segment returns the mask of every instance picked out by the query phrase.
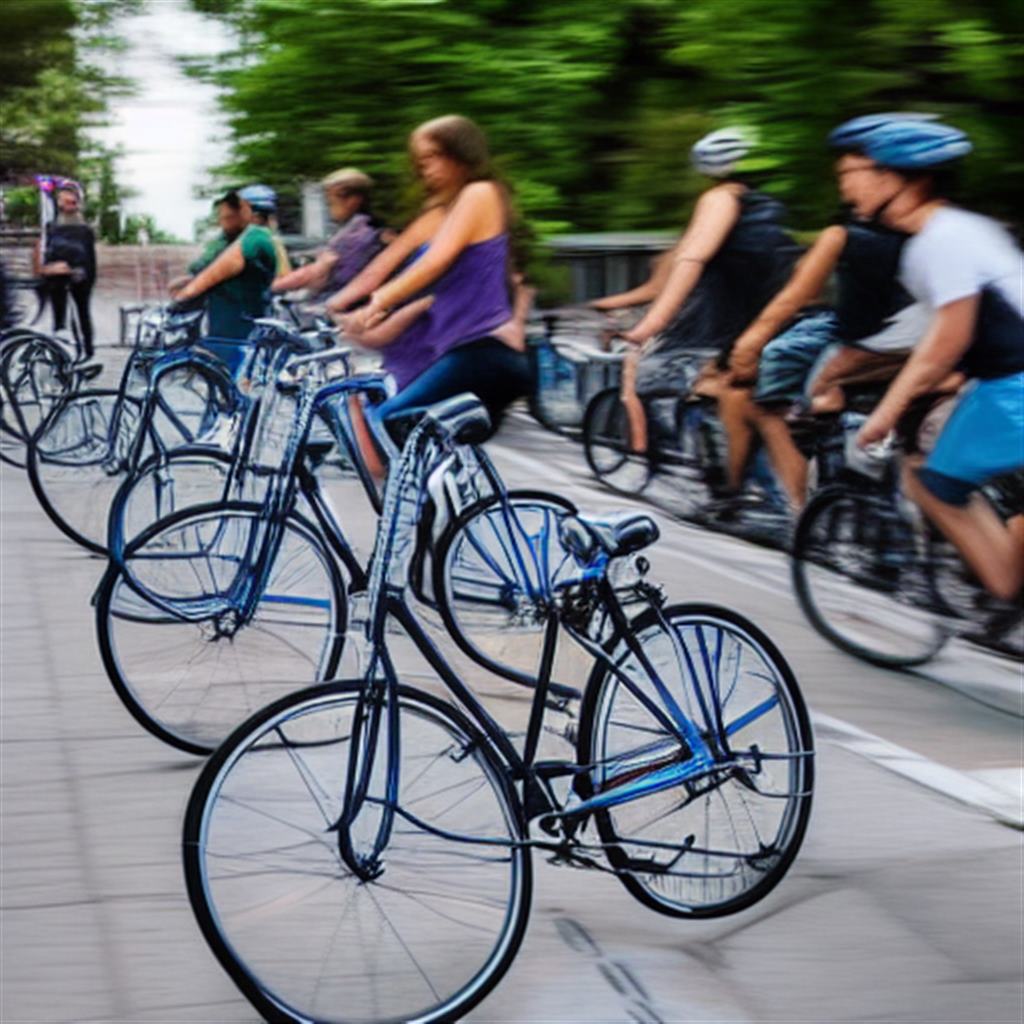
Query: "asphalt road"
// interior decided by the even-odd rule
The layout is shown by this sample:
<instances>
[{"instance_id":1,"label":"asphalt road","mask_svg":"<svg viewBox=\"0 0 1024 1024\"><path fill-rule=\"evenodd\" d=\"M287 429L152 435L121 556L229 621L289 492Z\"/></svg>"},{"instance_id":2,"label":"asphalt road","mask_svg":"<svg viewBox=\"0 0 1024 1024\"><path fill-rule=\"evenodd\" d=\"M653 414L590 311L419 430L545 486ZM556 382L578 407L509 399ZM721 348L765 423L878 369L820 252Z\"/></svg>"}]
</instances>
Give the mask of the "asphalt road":
<instances>
[{"instance_id":1,"label":"asphalt road","mask_svg":"<svg viewBox=\"0 0 1024 1024\"><path fill-rule=\"evenodd\" d=\"M792 662L815 718L819 776L814 812L802 852L783 884L760 905L735 917L704 923L674 921L642 908L611 878L538 863L531 923L522 952L498 990L471 1015L477 1021L626 1022L854 1021L997 1022L1019 1024L1024 1015L1021 975L1024 941L1021 832L1022 720L994 703L1013 709L1021 671L961 644L937 667L917 676L874 668L832 649L807 626L789 592L784 555L675 522L656 512L663 531L652 570L675 600L709 600L738 608L764 628ZM111 691L97 653L89 600L104 565L74 548L43 517L21 472L2 469L0 750L2 774L0 1021L15 1022L251 1021L255 1015L207 951L185 897L179 855L181 817L199 762L163 746L138 728ZM627 504L590 484L578 449L514 416L492 449L510 484L553 487L595 512ZM509 721L522 712L526 697L493 680L477 679L478 688ZM354 529L367 543L373 526L365 514Z\"/></svg>"}]
</instances>

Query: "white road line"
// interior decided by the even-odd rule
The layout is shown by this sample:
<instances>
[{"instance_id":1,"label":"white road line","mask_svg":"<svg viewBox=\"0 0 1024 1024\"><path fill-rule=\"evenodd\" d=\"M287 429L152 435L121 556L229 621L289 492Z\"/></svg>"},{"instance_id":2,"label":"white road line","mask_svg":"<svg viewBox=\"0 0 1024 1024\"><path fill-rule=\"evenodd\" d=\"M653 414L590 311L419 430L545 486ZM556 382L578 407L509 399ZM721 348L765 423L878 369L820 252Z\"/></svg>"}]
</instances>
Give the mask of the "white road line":
<instances>
[{"instance_id":1,"label":"white road line","mask_svg":"<svg viewBox=\"0 0 1024 1024\"><path fill-rule=\"evenodd\" d=\"M948 767L827 714L813 712L811 716L817 732L845 749L875 763L888 770L959 802L983 811L1002 823L1024 830L1024 797L1018 788L1016 792L1008 782L1012 770L1001 773L998 782L982 773L970 774Z\"/></svg>"},{"instance_id":2,"label":"white road line","mask_svg":"<svg viewBox=\"0 0 1024 1024\"><path fill-rule=\"evenodd\" d=\"M628 506L631 500L642 500L654 515L672 525L671 535L665 527L657 551L659 557L669 557L704 569L737 583L746 589L753 588L777 597L793 599L788 555L726 534L721 534L681 521L661 506L641 497L634 499L603 490L587 474L579 454L579 469L554 466L547 453L544 460L499 444L500 456L530 471L534 478L540 473L539 483L550 482L571 488L581 507L589 506L601 511ZM1000 656L991 655L954 637L936 659L908 671L916 677L948 687L982 704L1024 718L1024 666ZM683 541L695 540L703 553L699 554ZM558 455L566 454L566 444L556 450Z\"/></svg>"}]
</instances>

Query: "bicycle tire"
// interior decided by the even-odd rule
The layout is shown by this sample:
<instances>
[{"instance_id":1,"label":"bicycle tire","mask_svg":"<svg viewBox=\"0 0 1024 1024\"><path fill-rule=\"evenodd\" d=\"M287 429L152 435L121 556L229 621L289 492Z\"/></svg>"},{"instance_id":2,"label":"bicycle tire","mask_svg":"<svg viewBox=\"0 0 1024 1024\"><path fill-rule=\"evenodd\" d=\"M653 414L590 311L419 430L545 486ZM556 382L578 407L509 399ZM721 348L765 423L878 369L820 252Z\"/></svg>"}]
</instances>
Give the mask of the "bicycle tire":
<instances>
[{"instance_id":1,"label":"bicycle tire","mask_svg":"<svg viewBox=\"0 0 1024 1024\"><path fill-rule=\"evenodd\" d=\"M203 446L188 446L165 453L155 453L147 457L133 474L123 481L110 504L106 549L116 560L127 543L153 523L182 508L230 500L241 496L226 493L225 489L235 458L220 448ZM180 493L176 477L177 467L208 465L212 471L206 481L188 486L187 493ZM159 488L167 483L158 476L169 477L172 491L169 495L161 494ZM150 504L150 488L154 496Z\"/></svg>"},{"instance_id":2,"label":"bicycle tire","mask_svg":"<svg viewBox=\"0 0 1024 1024\"><path fill-rule=\"evenodd\" d=\"M618 388L608 388L597 393L588 404L583 418L583 436L584 452L588 466L600 481L618 492L635 496L641 494L649 484L654 471L649 450L645 453L630 453L628 422ZM628 465L626 472L618 475Z\"/></svg>"},{"instance_id":3,"label":"bicycle tire","mask_svg":"<svg viewBox=\"0 0 1024 1024\"><path fill-rule=\"evenodd\" d=\"M471 815L491 806L491 794L503 830L509 833L508 877L488 914L482 879L474 874L473 855L460 851L448 892L437 881L446 845L428 844L425 853L415 851L434 834L405 820L412 839L397 835L381 876L356 883L347 879L325 820L341 812L336 779L344 777L346 705L355 704L364 684L356 680L324 684L282 698L237 727L203 768L190 796L183 828L183 856L188 896L204 937L222 967L265 1020L294 1022L443 1021L459 1020L494 989L515 958L527 926L532 888L532 866L520 804L506 767L474 724L457 708L433 695L405 686L396 687L404 733L417 726L427 738L435 732L465 755L427 759L445 782L478 772L486 784L474 793ZM421 998L433 1005L400 1005L405 987L423 983L403 957L419 966L415 955L430 956L429 973L421 972L434 992ZM316 885L316 895L274 900L273 895L297 877ZM258 922L245 918L244 905L254 898L264 909ZM422 822L438 811L418 796L415 802ZM426 922L401 920L397 909L425 914ZM388 929L374 930L374 908L388 918ZM305 824L307 814L323 841L314 842ZM437 976L449 970L457 980L443 987ZM366 963L375 953L385 959L379 971ZM273 821L263 814L264 803L278 810ZM412 843L412 858L406 862L402 842ZM232 878L234 860L249 867ZM460 924L466 925L454 942L449 935ZM319 779L327 775L331 797ZM355 927L359 937L342 933Z\"/></svg>"},{"instance_id":4,"label":"bicycle tire","mask_svg":"<svg viewBox=\"0 0 1024 1024\"><path fill-rule=\"evenodd\" d=\"M0 431L4 437L0 448L0 460L24 469L27 464L27 445L57 403L74 387L74 380L68 376L70 360L60 343L38 332L24 331L5 335L0 353ZM59 394L40 395L40 383L24 364L24 352L27 348L47 354L47 360L53 369L51 377L59 382ZM16 374L12 380L19 355L22 361ZM27 384L29 393L20 397Z\"/></svg>"},{"instance_id":5,"label":"bicycle tire","mask_svg":"<svg viewBox=\"0 0 1024 1024\"><path fill-rule=\"evenodd\" d=\"M27 467L30 484L44 512L63 534L85 549L98 554L106 554L107 520L111 501L127 472L126 458L139 423L140 405L138 400L113 389L93 389L72 394L55 409L29 446ZM96 409L107 399L112 407L109 416L119 416L118 434L111 440L100 428L106 415Z\"/></svg>"},{"instance_id":6,"label":"bicycle tire","mask_svg":"<svg viewBox=\"0 0 1024 1024\"><path fill-rule=\"evenodd\" d=\"M726 699L710 702L718 725L711 731L699 719L701 705L694 690L691 719L723 749L734 754L738 749L728 738L741 736L757 769L747 776L725 774L705 791L663 812L663 800L676 801L680 787L593 812L609 863L628 892L642 904L669 917L711 918L739 912L764 898L779 883L791 866L804 839L810 815L814 780L813 738L808 712L792 670L770 638L742 616L724 607L694 602L644 611L629 626L651 657L645 637L666 637L660 618L668 620L680 643L690 649L685 630L697 641L696 655L708 638L704 630L716 630L715 691L720 696L723 664L735 672ZM653 718L600 660L589 679L581 707L576 791L585 799L597 792L593 777L606 765L637 751L638 736L651 735ZM755 786L752 780L779 761L789 765L786 787L781 795ZM758 795L781 843L766 844L744 792ZM666 648L678 667L678 676L664 680L672 693L683 694L693 683L670 640ZM724 850L728 838L716 837L711 819L714 798L726 812L721 833L730 833L737 846L748 844L742 854ZM628 675L630 662L639 667L618 635L607 640L605 651ZM737 796L748 818L749 835L741 837L725 798L726 787ZM701 879L722 890L701 900L667 890L684 888L691 879ZM747 733L775 707L782 709L782 720L771 737ZM645 825L632 826L618 817L640 812ZM614 729L625 750L609 750L609 735ZM668 828L668 834L632 834L631 829ZM786 805L773 826L774 808L784 799ZM775 751L763 742L785 743L786 751ZM725 709L734 698L742 703L738 712ZM655 750L656 741L644 739L644 746ZM668 850L643 845L660 841ZM697 685L710 680L707 660L704 677ZM731 734L727 729L750 718ZM654 848L648 861L641 854ZM658 701L656 687L648 694ZM652 804L659 810L651 821Z\"/></svg>"},{"instance_id":7,"label":"bicycle tire","mask_svg":"<svg viewBox=\"0 0 1024 1024\"><path fill-rule=\"evenodd\" d=\"M523 683L535 674L536 666L514 666L501 662L481 648L479 639L475 639L459 607L461 603L456 593L457 574L454 563L461 553L460 546L476 523L489 522L488 535L498 540L501 548L497 555L480 560L469 571L477 574L489 563L498 574L493 581L479 578L474 583L476 596L481 597L480 590L498 589L493 601L484 593L479 608L482 612L485 603L498 610L499 621L487 623L487 627L511 638L513 644L518 643L515 632L505 629L518 604L517 597L522 591L521 572L507 553L510 540L504 520L496 524L491 519L492 512L500 512L504 506L500 495L491 495L475 502L448 524L436 546L433 559L433 594L437 609L449 634L461 651L482 667L512 681ZM551 510L554 515L573 515L577 510L573 503L557 495L526 489L509 491L508 498L514 508L518 504L523 511L541 508ZM548 551L561 551L555 528L549 540ZM542 617L533 623L541 640L546 620ZM529 654L521 646L518 652L528 662ZM474 599L467 594L467 601L471 606ZM517 546L522 542L521 536L516 538Z\"/></svg>"},{"instance_id":8,"label":"bicycle tire","mask_svg":"<svg viewBox=\"0 0 1024 1024\"><path fill-rule=\"evenodd\" d=\"M95 598L97 636L102 662L115 691L131 715L154 736L177 749L207 756L242 718L280 694L334 675L340 661L347 622L347 589L342 574L316 526L295 511L288 512L278 558L287 557L285 541L292 534L311 549L324 574L316 591L302 578L293 583L307 588L292 596L281 583L281 593L271 595L265 603L290 608L308 606L311 622L285 620L270 637L275 655L242 650L241 642L269 626L250 622L230 636L208 636L216 620L173 614L175 597L164 593L149 600L143 595L149 580L137 578L131 558L137 554L146 559L146 550L191 525L212 524L217 517L261 522L262 506L252 502L225 502L180 509L153 525L129 543L120 564L111 561ZM159 641L173 653L176 637L168 632L173 626L183 638L181 643L189 652L177 674L161 665L153 645ZM311 655L297 643L305 628L327 632ZM205 680L209 692L217 691L216 701L198 716L187 702L190 691L199 694L195 709L202 709L206 697L202 690ZM128 662L127 625L149 627L132 633L131 644L141 652L138 667ZM283 670L277 657L282 652L299 655L307 678L301 679L292 661ZM180 549L169 549L187 575L191 566L180 558ZM159 571L158 559L149 557L146 572ZM229 679L216 676L224 661ZM202 583L186 575L187 588ZM203 553L204 564L212 559L209 551ZM191 593L178 596L183 605ZM276 584L273 570L267 585Z\"/></svg>"},{"instance_id":9,"label":"bicycle tire","mask_svg":"<svg viewBox=\"0 0 1024 1024\"><path fill-rule=\"evenodd\" d=\"M847 560L881 554L869 551L855 538L843 537L843 516L849 518L855 533L857 522L874 523L880 520L877 498L858 494L840 484L824 488L812 497L801 515L794 534L791 574L798 604L815 631L839 649L869 663L891 668L908 668L927 663L944 645L949 636L932 611L890 598L872 581L870 572L861 574L863 586L859 587L856 568L843 570L842 561L848 548ZM823 601L826 578L830 587L845 592L841 602L851 608L851 626L843 629L837 622L838 614L825 610ZM934 584L926 565L916 566L927 594L922 595L925 606L933 601ZM919 620L924 634L920 639L906 631ZM864 633L865 624L880 630L874 641ZM890 627L893 632L885 650L879 646ZM878 606L870 623L866 617L873 606ZM904 584L893 582L894 594Z\"/></svg>"}]
</instances>

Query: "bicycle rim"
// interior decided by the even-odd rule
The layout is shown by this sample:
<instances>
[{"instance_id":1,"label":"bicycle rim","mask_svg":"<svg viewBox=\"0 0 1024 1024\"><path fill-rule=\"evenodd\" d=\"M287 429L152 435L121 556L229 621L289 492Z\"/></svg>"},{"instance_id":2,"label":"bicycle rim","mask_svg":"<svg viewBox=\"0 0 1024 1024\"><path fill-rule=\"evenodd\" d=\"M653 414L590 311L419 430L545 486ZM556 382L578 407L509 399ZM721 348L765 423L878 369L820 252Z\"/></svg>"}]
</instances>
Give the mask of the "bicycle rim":
<instances>
[{"instance_id":1,"label":"bicycle rim","mask_svg":"<svg viewBox=\"0 0 1024 1024\"><path fill-rule=\"evenodd\" d=\"M353 715L362 683L335 683L298 693L262 711L235 732L205 768L193 792L184 824L184 857L190 900L208 942L231 977L267 1020L343 1022L453 1020L484 998L512 962L526 927L531 884L529 853L521 844L519 807L501 766L472 725L437 698L399 687L402 752L397 819L383 854L381 874L367 882L354 875L342 860L334 827L342 811Z\"/></svg>"},{"instance_id":2,"label":"bicycle rim","mask_svg":"<svg viewBox=\"0 0 1024 1024\"><path fill-rule=\"evenodd\" d=\"M641 615L632 630L685 716L718 743L719 751L709 772L680 785L596 812L596 822L610 862L628 891L647 906L674 917L712 917L738 912L764 897L785 875L801 844L809 816L813 787L813 741L805 706L789 667L768 639L743 618L724 608L684 604L663 611L675 637L666 632L654 611ZM585 793L599 792L627 767L660 762L681 752L679 741L619 679L600 664L588 687L581 723L579 759L591 769L583 779ZM668 712L668 707L633 654L620 642L612 646L612 659L654 703Z\"/></svg>"},{"instance_id":3,"label":"bicycle rim","mask_svg":"<svg viewBox=\"0 0 1024 1024\"><path fill-rule=\"evenodd\" d=\"M334 674L340 657L347 615L344 579L313 527L293 513L289 515L267 579L251 617L239 624L235 595L262 540L262 511L259 505L229 503L179 511L141 535L126 549L121 568L111 565L97 601L97 629L103 662L116 691L135 718L154 735L170 744L193 753L209 753L242 719L276 698Z\"/></svg>"},{"instance_id":4,"label":"bicycle rim","mask_svg":"<svg viewBox=\"0 0 1024 1024\"><path fill-rule=\"evenodd\" d=\"M32 443L28 460L29 477L34 492L47 515L64 534L82 546L97 553L105 553L108 515L112 501L127 472L127 456L139 423L138 402L113 390L80 392L56 409Z\"/></svg>"},{"instance_id":5,"label":"bicycle rim","mask_svg":"<svg viewBox=\"0 0 1024 1024\"><path fill-rule=\"evenodd\" d=\"M807 506L798 524L794 541L792 571L795 591L802 609L817 632L841 649L870 662L893 667L908 667L926 662L940 650L948 636L934 605L933 586L918 544L924 540L894 510L838 489L820 492Z\"/></svg>"},{"instance_id":6,"label":"bicycle rim","mask_svg":"<svg viewBox=\"0 0 1024 1024\"><path fill-rule=\"evenodd\" d=\"M651 466L648 454L635 453L631 451L628 419L617 389L610 389L597 394L588 407L584 422L584 449L588 464L598 479L622 493L637 494L645 489L651 477Z\"/></svg>"},{"instance_id":7,"label":"bicycle rim","mask_svg":"<svg viewBox=\"0 0 1024 1024\"><path fill-rule=\"evenodd\" d=\"M203 448L199 449L180 449L171 453L154 455L147 459L131 477L124 481L111 505L108 526L108 550L121 552L125 544L156 522L181 509L228 500L239 495L227 493L233 457L217 449Z\"/></svg>"},{"instance_id":8,"label":"bicycle rim","mask_svg":"<svg viewBox=\"0 0 1024 1024\"><path fill-rule=\"evenodd\" d=\"M479 664L505 677L536 675L547 617L538 594L543 594L564 556L558 536L558 523L576 508L564 499L541 492L515 491L508 493L508 507L496 496L486 498L466 510L447 528L437 548L434 563L434 591L444 624L459 647Z\"/></svg>"}]
</instances>

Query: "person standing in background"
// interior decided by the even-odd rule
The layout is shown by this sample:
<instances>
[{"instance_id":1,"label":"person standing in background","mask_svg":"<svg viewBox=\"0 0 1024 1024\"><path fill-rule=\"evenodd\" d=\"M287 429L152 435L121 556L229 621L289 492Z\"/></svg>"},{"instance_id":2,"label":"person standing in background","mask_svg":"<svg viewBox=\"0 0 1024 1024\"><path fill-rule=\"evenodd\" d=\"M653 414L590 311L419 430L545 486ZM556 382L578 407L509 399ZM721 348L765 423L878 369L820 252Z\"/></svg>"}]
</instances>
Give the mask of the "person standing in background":
<instances>
[{"instance_id":1,"label":"person standing in background","mask_svg":"<svg viewBox=\"0 0 1024 1024\"><path fill-rule=\"evenodd\" d=\"M83 360L91 359L94 353L94 333L90 310L91 293L95 283L97 270L94 232L86 222L81 211L84 195L81 185L69 179L58 179L56 195L57 215L45 232L45 247L41 243L36 246L33 259L34 273L43 279L43 295L50 300L53 311L54 332L66 329L68 293L75 304L81 331L79 358Z\"/></svg>"}]
</instances>

